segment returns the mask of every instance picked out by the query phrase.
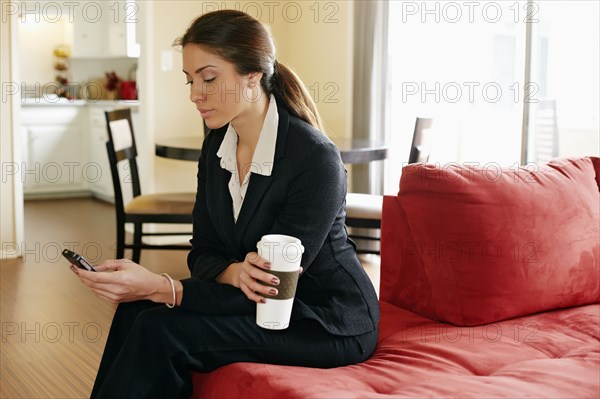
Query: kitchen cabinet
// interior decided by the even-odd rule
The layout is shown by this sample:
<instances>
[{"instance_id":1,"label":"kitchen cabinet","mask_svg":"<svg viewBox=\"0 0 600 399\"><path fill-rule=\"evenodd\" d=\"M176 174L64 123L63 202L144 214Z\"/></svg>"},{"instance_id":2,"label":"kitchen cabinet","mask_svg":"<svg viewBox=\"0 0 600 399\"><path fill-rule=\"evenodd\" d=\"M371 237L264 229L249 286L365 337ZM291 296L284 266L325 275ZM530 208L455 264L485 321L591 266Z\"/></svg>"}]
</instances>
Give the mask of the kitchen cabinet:
<instances>
[{"instance_id":1,"label":"kitchen cabinet","mask_svg":"<svg viewBox=\"0 0 600 399\"><path fill-rule=\"evenodd\" d=\"M89 103L82 100L57 104L38 102L26 103L21 109L23 163L17 166L26 198L41 198L91 195L105 201L114 202L114 194L112 180L106 147L107 129L104 112L114 108L131 107L133 127L139 126L139 114L137 104L116 103L112 101L101 101L94 103ZM125 192L127 198L131 197L131 193Z\"/></svg>"},{"instance_id":2,"label":"kitchen cabinet","mask_svg":"<svg viewBox=\"0 0 600 399\"><path fill-rule=\"evenodd\" d=\"M80 2L80 12L74 13L73 36L73 45L72 58L103 58L126 57L139 57L140 48L136 38L136 29L139 19L139 6L134 0L104 1L86 1Z\"/></svg>"},{"instance_id":3,"label":"kitchen cabinet","mask_svg":"<svg viewBox=\"0 0 600 399\"><path fill-rule=\"evenodd\" d=\"M25 107L21 110L22 117L22 130L23 162L18 166L25 197L47 196L51 194L75 194L85 192L87 188L86 175L86 165L87 153L81 150L87 147L86 136L82 131L80 122L82 108L77 106L56 106L47 106Z\"/></svg>"}]
</instances>

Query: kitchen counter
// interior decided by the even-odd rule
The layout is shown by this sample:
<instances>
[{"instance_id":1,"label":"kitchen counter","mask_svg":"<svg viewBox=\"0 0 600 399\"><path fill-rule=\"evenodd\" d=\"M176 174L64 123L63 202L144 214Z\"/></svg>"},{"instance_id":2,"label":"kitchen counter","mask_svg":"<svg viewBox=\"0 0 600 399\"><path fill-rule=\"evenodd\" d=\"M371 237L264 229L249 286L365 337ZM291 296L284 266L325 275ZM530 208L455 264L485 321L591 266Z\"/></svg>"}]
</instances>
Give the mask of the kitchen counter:
<instances>
[{"instance_id":1,"label":"kitchen counter","mask_svg":"<svg viewBox=\"0 0 600 399\"><path fill-rule=\"evenodd\" d=\"M107 108L115 106L127 106L134 107L139 105L139 100L91 100L79 99L71 100L64 98L50 98L27 98L21 100L21 105L26 107L33 106L71 106L75 107L92 106Z\"/></svg>"}]
</instances>

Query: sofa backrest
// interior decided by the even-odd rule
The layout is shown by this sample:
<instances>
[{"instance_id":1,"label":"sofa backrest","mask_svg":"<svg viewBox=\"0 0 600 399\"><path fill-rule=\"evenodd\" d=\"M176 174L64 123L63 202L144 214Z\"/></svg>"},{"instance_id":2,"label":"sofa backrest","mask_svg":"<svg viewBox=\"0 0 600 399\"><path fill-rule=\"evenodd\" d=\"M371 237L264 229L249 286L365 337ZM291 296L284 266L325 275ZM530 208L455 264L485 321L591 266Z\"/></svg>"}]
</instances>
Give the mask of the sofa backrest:
<instances>
[{"instance_id":1,"label":"sofa backrest","mask_svg":"<svg viewBox=\"0 0 600 399\"><path fill-rule=\"evenodd\" d=\"M552 309L600 302L600 203L599 184L600 163L598 158L585 157L576 159L558 159L540 167L501 168L496 164L477 166L415 164L404 166L398 195L384 197L381 232L381 277L380 299L433 319L460 325L478 325Z\"/></svg>"}]
</instances>

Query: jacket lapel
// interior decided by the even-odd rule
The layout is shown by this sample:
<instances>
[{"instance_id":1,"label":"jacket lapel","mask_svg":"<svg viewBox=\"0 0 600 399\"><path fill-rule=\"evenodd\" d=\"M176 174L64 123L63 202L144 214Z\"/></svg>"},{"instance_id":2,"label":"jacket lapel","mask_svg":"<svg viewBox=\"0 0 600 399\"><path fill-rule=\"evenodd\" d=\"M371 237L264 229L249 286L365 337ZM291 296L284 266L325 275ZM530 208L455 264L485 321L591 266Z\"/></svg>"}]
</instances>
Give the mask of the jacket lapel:
<instances>
[{"instance_id":1,"label":"jacket lapel","mask_svg":"<svg viewBox=\"0 0 600 399\"><path fill-rule=\"evenodd\" d=\"M240 242L251 222L256 209L261 203L275 176L275 165L278 159L283 157L285 153L289 123L289 114L287 110L278 104L278 112L279 118L274 160L271 176L266 176L255 174L251 176L249 184L243 204L235 224L235 232L238 242Z\"/></svg>"},{"instance_id":2,"label":"jacket lapel","mask_svg":"<svg viewBox=\"0 0 600 399\"><path fill-rule=\"evenodd\" d=\"M238 248L234 226L233 211L232 201L228 186L231 177L231 173L221 167L219 162L217 161L209 172L209 176L208 180L213 182L207 186L207 196L212 196L214 200L208 203L215 204L214 211L210 213L214 219L219 231L223 232L220 237L228 246L237 252ZM221 139L216 145L217 150L220 145Z\"/></svg>"}]
</instances>

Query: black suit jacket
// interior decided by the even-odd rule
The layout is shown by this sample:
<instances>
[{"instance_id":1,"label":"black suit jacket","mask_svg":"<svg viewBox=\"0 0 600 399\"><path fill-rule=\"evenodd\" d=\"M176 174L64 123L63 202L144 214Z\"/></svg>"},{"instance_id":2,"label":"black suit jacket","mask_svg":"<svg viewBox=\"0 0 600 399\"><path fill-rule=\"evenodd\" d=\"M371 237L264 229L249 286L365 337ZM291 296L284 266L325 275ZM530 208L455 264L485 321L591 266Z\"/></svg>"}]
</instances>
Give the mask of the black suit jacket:
<instances>
[{"instance_id":1,"label":"black suit jacket","mask_svg":"<svg viewBox=\"0 0 600 399\"><path fill-rule=\"evenodd\" d=\"M345 197L347 189L347 174L335 145L321 132L290 114L284 107L278 106L279 119L274 165L256 165L260 167L272 167L271 176L252 174L238 220L234 222L231 196L227 187L232 173L220 167L220 158L216 155L228 126L210 132L204 141L199 165L197 197L193 213L194 219L192 249L187 259L192 278L183 281L184 287L182 307L206 313L223 314L247 314L255 311L255 305L237 288L216 283L215 278L232 263L243 260L248 252L257 251L257 243L264 234L284 234L299 238L305 248L301 264L304 270L299 279L291 320L310 318L319 321L328 332L337 335L357 335L377 330L379 318L379 306L374 288L356 256L354 244L349 240L345 226Z\"/></svg>"}]
</instances>

